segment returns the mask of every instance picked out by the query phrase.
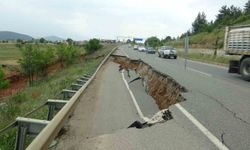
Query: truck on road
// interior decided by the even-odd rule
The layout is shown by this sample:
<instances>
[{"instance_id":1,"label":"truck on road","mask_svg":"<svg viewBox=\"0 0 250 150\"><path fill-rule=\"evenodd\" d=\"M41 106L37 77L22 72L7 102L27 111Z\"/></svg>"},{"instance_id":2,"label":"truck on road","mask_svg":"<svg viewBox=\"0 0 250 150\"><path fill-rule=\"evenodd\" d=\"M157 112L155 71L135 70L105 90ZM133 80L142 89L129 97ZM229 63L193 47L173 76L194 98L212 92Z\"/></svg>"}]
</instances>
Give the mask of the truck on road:
<instances>
[{"instance_id":1,"label":"truck on road","mask_svg":"<svg viewBox=\"0 0 250 150\"><path fill-rule=\"evenodd\" d=\"M232 26L226 27L225 32L224 45L224 49L228 55L241 55L241 56L240 60L230 60L229 65L229 73L236 73L241 74L242 78L245 80L250 81L250 25L245 25L243 26Z\"/></svg>"}]
</instances>

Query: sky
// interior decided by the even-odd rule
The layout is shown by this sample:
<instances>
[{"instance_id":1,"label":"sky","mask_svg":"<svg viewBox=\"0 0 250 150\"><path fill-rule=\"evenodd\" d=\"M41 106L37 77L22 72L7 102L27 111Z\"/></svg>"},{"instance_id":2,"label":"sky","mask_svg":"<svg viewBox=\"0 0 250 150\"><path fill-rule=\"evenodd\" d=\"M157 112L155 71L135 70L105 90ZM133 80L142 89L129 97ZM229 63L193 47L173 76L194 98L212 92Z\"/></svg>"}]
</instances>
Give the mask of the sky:
<instances>
[{"instance_id":1,"label":"sky","mask_svg":"<svg viewBox=\"0 0 250 150\"><path fill-rule=\"evenodd\" d=\"M199 12L205 12L208 21L214 20L219 9L224 5L234 5L242 8L247 1L248 0L0 0L0 16L1 20L0 25L0 31L13 31L30 35L36 38L46 36L55 35L64 38L71 38L75 40L84 40L94 38L116 39L117 36L128 36L146 38L151 36L155 36L162 38L169 36L176 37L191 28L191 25Z\"/></svg>"}]
</instances>

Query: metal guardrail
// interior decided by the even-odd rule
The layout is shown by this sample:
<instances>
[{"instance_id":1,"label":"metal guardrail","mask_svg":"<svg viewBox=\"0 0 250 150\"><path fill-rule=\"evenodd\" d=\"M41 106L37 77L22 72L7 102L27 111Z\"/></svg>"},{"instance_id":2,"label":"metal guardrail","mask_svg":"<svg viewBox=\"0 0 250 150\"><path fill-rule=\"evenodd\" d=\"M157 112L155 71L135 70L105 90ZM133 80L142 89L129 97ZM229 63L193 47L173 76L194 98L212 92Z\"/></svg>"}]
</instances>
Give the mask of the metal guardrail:
<instances>
[{"instance_id":1,"label":"metal guardrail","mask_svg":"<svg viewBox=\"0 0 250 150\"><path fill-rule=\"evenodd\" d=\"M76 106L78 99L82 93L88 86L92 81L101 67L107 60L112 53L118 48L116 46L105 58L98 67L95 72L85 84L75 93L63 107L54 117L45 127L37 136L27 148L27 150L39 150L48 149L48 147L57 135L61 129L65 124L71 114L73 113L74 109Z\"/></svg>"}]
</instances>

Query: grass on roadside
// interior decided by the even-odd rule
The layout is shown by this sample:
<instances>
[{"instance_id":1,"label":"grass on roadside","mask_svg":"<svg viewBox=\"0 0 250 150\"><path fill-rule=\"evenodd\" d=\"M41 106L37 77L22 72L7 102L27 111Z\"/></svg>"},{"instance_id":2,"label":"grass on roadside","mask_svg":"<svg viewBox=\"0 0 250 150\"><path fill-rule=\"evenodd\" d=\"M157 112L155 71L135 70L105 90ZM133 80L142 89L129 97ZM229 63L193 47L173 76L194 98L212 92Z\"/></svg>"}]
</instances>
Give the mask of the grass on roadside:
<instances>
[{"instance_id":1,"label":"grass on roadside","mask_svg":"<svg viewBox=\"0 0 250 150\"><path fill-rule=\"evenodd\" d=\"M22 116L46 102L48 98L49 99L57 98L62 89L69 87L71 83L72 83L78 78L82 75L86 73L93 73L106 54L111 51L111 49L115 47L115 45L105 45L102 49L86 57L85 61L80 61L61 70L57 72L53 75L46 79L41 79L43 80L36 81L35 85L31 87L27 87L23 90L11 96L4 99L4 103L1 103L0 108L0 129L4 128L5 126L14 121L17 116ZM0 149L14 149L15 139L15 128L0 138ZM48 108L44 107L33 115L32 114L32 118L42 119L46 119L47 113L47 109Z\"/></svg>"},{"instance_id":2,"label":"grass on roadside","mask_svg":"<svg viewBox=\"0 0 250 150\"><path fill-rule=\"evenodd\" d=\"M212 54L195 53L188 53L188 59L193 60L204 62L217 64L222 65L227 65L229 64L229 60L239 60L239 56L233 56L225 55L215 56ZM184 58L185 58L185 52L181 51L178 51L178 56Z\"/></svg>"}]
</instances>

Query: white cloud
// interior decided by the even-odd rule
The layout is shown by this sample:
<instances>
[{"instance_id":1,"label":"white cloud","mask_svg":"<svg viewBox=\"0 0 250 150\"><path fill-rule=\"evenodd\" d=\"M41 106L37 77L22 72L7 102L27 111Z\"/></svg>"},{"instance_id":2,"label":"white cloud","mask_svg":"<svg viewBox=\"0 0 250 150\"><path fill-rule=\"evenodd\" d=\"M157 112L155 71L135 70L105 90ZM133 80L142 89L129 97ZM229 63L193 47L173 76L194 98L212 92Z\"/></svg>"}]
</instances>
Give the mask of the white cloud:
<instances>
[{"instance_id":1,"label":"white cloud","mask_svg":"<svg viewBox=\"0 0 250 150\"><path fill-rule=\"evenodd\" d=\"M69 37L79 39L95 37L114 38L119 35L130 35L134 36L147 37L152 35L161 37L162 38L168 35L177 36L191 28L191 23L199 12L203 11L206 13L208 20L213 20L218 12L222 5L235 5L242 8L246 1L224 0L209 0L211 1L203 0L138 0L90 0L45 0L41 1L33 0L27 0L23 1L19 0L10 0L6 1L0 0L0 16L3 20L0 25L0 30L10 30L18 32L25 33L35 36L56 35L61 36L65 38Z\"/></svg>"}]
</instances>

